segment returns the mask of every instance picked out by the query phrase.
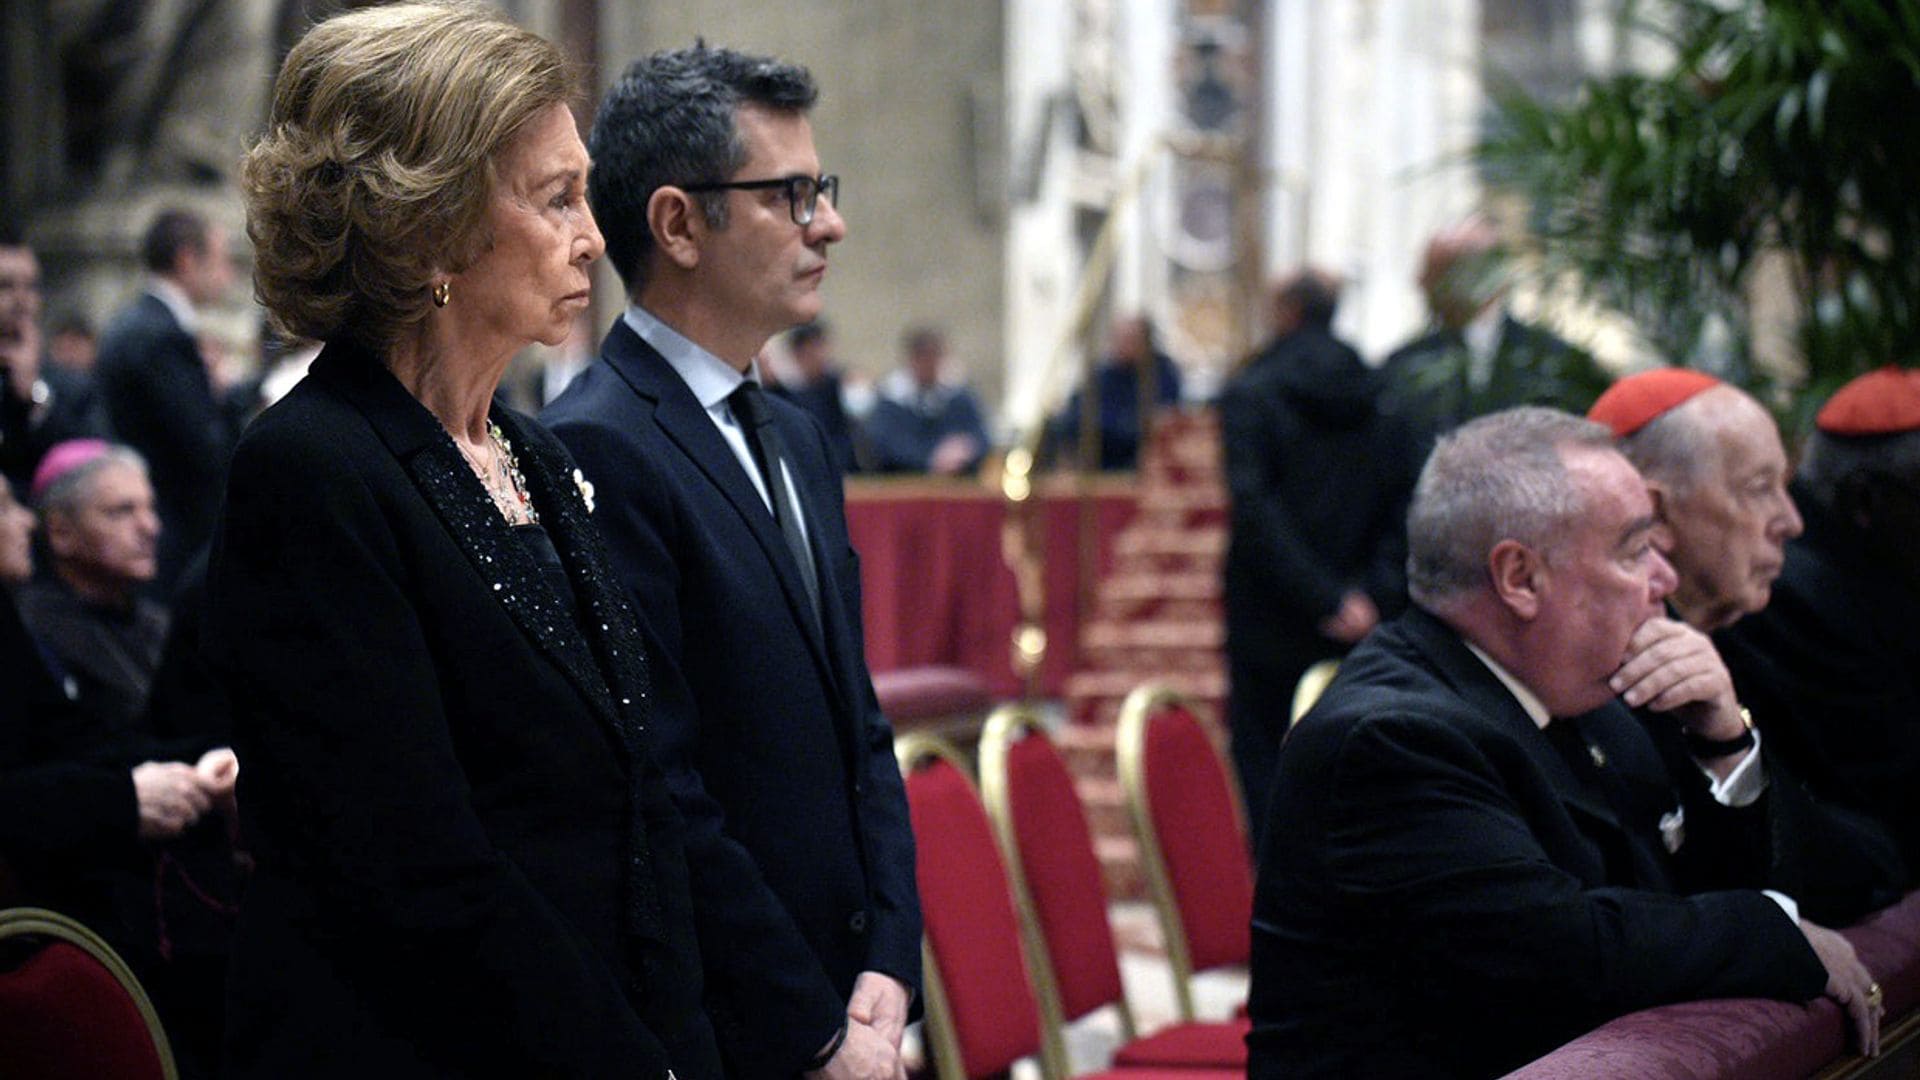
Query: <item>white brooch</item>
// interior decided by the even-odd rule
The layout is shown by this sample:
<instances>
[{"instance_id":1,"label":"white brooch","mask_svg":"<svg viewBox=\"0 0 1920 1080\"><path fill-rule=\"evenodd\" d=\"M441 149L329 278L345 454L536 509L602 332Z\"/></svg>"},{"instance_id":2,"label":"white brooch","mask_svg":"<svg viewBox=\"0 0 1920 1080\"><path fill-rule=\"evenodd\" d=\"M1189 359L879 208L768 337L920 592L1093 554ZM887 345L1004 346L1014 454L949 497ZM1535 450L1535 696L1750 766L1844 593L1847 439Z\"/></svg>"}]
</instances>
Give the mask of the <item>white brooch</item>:
<instances>
[{"instance_id":1,"label":"white brooch","mask_svg":"<svg viewBox=\"0 0 1920 1080\"><path fill-rule=\"evenodd\" d=\"M572 473L572 478L589 514L595 511L594 485L586 479L582 471L576 468Z\"/></svg>"},{"instance_id":2,"label":"white brooch","mask_svg":"<svg viewBox=\"0 0 1920 1080\"><path fill-rule=\"evenodd\" d=\"M1663 815L1659 820L1658 827L1662 837L1663 844L1670 855L1677 853L1685 840L1684 807L1676 807L1676 809Z\"/></svg>"}]
</instances>

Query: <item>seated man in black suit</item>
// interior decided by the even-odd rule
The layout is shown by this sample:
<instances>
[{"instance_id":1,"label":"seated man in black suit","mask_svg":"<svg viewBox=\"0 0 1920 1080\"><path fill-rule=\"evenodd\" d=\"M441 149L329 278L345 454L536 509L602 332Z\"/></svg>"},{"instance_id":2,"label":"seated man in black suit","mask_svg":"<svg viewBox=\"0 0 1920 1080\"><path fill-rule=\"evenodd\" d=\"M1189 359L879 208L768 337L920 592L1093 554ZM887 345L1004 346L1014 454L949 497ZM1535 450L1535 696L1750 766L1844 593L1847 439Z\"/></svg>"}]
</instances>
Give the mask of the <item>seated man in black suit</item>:
<instances>
[{"instance_id":1,"label":"seated man in black suit","mask_svg":"<svg viewBox=\"0 0 1920 1080\"><path fill-rule=\"evenodd\" d=\"M167 610L139 592L155 576L159 524L145 460L130 448L96 439L64 441L51 449L37 470L31 492L44 528L53 573L23 587L19 597L22 619L68 680L74 700L103 731L132 731L143 715L168 628Z\"/></svg>"},{"instance_id":2,"label":"seated man in black suit","mask_svg":"<svg viewBox=\"0 0 1920 1080\"><path fill-rule=\"evenodd\" d=\"M1610 1018L1661 1003L1720 996L1834 997L1850 1012L1864 1051L1877 1050L1881 992L1842 937L1801 918L1795 903L1833 909L1831 882L1867 876L1886 854L1838 829L1822 831L1796 785L1779 781L1745 726L1726 672L1704 635L1662 614L1675 574L1651 542L1654 519L1645 486L1599 425L1531 406L1476 420L1442 441L1421 473L1409 516L1411 610L1351 653L1334 684L1282 744L1253 916L1251 1076L1495 1076Z\"/></svg>"},{"instance_id":3,"label":"seated man in black suit","mask_svg":"<svg viewBox=\"0 0 1920 1080\"><path fill-rule=\"evenodd\" d=\"M980 401L963 382L950 381L948 347L944 333L931 327L916 327L903 337L908 362L880 382L877 401L865 422L864 431L877 471L962 476L976 469L990 445Z\"/></svg>"},{"instance_id":4,"label":"seated man in black suit","mask_svg":"<svg viewBox=\"0 0 1920 1080\"><path fill-rule=\"evenodd\" d=\"M222 880L200 873L196 883L185 883L186 866L204 867L203 854L227 855L225 817L209 811L230 806L238 767L231 750L214 748L188 764L203 748L110 728L73 701L47 661L47 651L25 628L11 592L32 576L31 533L35 520L0 482L0 701L0 906L26 904L59 910L97 930L136 970L166 1025L183 1077L213 1075L221 1016L227 916L204 906L223 903L202 889L230 899L232 868Z\"/></svg>"}]
</instances>

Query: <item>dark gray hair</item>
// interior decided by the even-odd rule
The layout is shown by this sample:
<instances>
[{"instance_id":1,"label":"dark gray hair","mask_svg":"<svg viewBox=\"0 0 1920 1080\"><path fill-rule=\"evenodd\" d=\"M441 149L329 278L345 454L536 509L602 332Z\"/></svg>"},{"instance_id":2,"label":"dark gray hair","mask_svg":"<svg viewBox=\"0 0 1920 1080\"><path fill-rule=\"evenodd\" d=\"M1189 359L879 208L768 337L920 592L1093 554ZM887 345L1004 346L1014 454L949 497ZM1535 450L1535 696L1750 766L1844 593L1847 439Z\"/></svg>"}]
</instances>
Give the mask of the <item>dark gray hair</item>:
<instances>
[{"instance_id":1,"label":"dark gray hair","mask_svg":"<svg viewBox=\"0 0 1920 1080\"><path fill-rule=\"evenodd\" d=\"M142 261L148 270L165 276L174 272L180 255L187 251L202 253L207 249L210 222L199 213L181 208L167 208L159 212L146 229L141 242Z\"/></svg>"},{"instance_id":2,"label":"dark gray hair","mask_svg":"<svg viewBox=\"0 0 1920 1080\"><path fill-rule=\"evenodd\" d=\"M816 83L805 68L766 57L706 46L702 41L691 48L659 52L634 62L608 91L599 108L588 141L593 164L587 195L606 242L607 255L631 294L641 288L654 244L646 209L650 198L659 187L725 182L746 163L747 152L738 135L734 117L743 104L783 113L805 113L817 99ZM726 228L726 191L698 195L703 214L714 229Z\"/></svg>"},{"instance_id":3,"label":"dark gray hair","mask_svg":"<svg viewBox=\"0 0 1920 1080\"><path fill-rule=\"evenodd\" d=\"M1571 482L1560 455L1569 447L1612 448L1611 432L1604 426L1560 411L1536 406L1521 406L1474 420L1442 438L1428 459L1417 482L1408 515L1410 597L1431 611L1461 594L1487 585L1487 554L1502 540L1513 539L1541 551L1555 546L1584 508L1582 497Z\"/></svg>"},{"instance_id":4,"label":"dark gray hair","mask_svg":"<svg viewBox=\"0 0 1920 1080\"><path fill-rule=\"evenodd\" d=\"M127 466L137 469L144 477L149 471L146 459L136 450L124 444L112 444L97 456L69 469L47 484L35 499L35 511L43 517L53 513L69 514L78 511L91 496L97 477L108 468L114 466Z\"/></svg>"}]
</instances>

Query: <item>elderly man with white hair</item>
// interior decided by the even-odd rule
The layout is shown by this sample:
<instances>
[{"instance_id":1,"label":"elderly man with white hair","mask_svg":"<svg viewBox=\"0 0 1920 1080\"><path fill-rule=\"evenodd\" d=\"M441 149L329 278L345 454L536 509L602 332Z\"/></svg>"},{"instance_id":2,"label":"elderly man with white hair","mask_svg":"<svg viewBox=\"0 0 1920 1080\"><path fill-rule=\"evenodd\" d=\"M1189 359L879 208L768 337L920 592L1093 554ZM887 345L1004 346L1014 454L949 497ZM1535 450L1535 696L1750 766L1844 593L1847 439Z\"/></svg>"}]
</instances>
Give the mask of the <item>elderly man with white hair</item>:
<instances>
[{"instance_id":1,"label":"elderly man with white hair","mask_svg":"<svg viewBox=\"0 0 1920 1080\"><path fill-rule=\"evenodd\" d=\"M1824 796L1872 815L1897 838L1910 874L1920 863L1920 624L1912 616L1920 600L1920 450L1920 373L1886 367L1849 382L1821 408L1790 493L1788 461L1771 416L1748 394L1697 372L1663 369L1629 376L1604 395L1593 411L1619 434L1621 450L1638 465L1653 492L1662 543L1681 576L1672 603L1683 619L1712 634L1733 675L1738 694L1775 754Z\"/></svg>"},{"instance_id":2,"label":"elderly man with white hair","mask_svg":"<svg viewBox=\"0 0 1920 1080\"><path fill-rule=\"evenodd\" d=\"M20 591L21 618L58 663L77 703L97 723L109 730L126 731L141 718L169 625L165 609L140 594L156 575L160 524L145 460L131 448L97 439L79 439L58 444L49 451L35 473L31 499L40 519L52 573Z\"/></svg>"}]
</instances>

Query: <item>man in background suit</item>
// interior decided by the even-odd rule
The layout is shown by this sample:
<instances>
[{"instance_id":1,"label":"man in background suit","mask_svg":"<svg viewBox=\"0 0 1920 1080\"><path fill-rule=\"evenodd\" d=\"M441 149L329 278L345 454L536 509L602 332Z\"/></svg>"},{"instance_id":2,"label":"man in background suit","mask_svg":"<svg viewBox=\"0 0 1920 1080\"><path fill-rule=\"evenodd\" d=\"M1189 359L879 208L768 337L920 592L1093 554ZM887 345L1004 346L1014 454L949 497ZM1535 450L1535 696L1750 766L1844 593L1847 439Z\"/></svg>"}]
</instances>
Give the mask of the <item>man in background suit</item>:
<instances>
[{"instance_id":1,"label":"man in background suit","mask_svg":"<svg viewBox=\"0 0 1920 1080\"><path fill-rule=\"evenodd\" d=\"M15 497L23 497L42 455L57 442L101 434L104 427L86 376L55 363L43 345L41 274L36 252L8 225L0 222L0 472L13 487Z\"/></svg>"},{"instance_id":2,"label":"man in background suit","mask_svg":"<svg viewBox=\"0 0 1920 1080\"><path fill-rule=\"evenodd\" d=\"M173 209L160 212L144 235L142 253L150 278L143 295L112 319L101 339L96 379L115 436L136 449L148 461L162 527L155 589L160 596L170 596L180 572L212 536L228 460L241 425L239 410L217 393L197 340L201 309L223 297L236 278L224 229L189 211Z\"/></svg>"},{"instance_id":3,"label":"man in background suit","mask_svg":"<svg viewBox=\"0 0 1920 1080\"><path fill-rule=\"evenodd\" d=\"M1490 222L1476 218L1436 234L1425 249L1418 283L1428 302L1432 321L1427 331L1389 354L1383 367L1395 410L1427 429L1431 438L1477 416L1515 405L1534 404L1583 411L1608 386L1609 378L1592 357L1543 328L1515 318L1506 302L1511 271L1499 237Z\"/></svg>"},{"instance_id":4,"label":"man in background suit","mask_svg":"<svg viewBox=\"0 0 1920 1080\"><path fill-rule=\"evenodd\" d=\"M847 389L843 370L834 358L832 336L824 320L813 320L794 329L789 338L793 372L791 380L770 387L771 392L791 402L814 418L825 431L839 465L846 474L861 471L856 450L855 427L846 404Z\"/></svg>"},{"instance_id":5,"label":"man in background suit","mask_svg":"<svg viewBox=\"0 0 1920 1080\"><path fill-rule=\"evenodd\" d=\"M1274 295L1274 338L1229 381L1218 406L1230 501L1230 540L1224 578L1230 689L1228 713L1233 756L1250 813L1255 851L1266 826L1264 810L1280 742L1287 731L1295 686L1313 663L1342 656L1384 619L1405 607L1405 510L1419 462L1407 425L1380 408L1381 380L1331 328L1338 301L1338 282L1321 273L1305 269L1281 284Z\"/></svg>"},{"instance_id":6,"label":"man in background suit","mask_svg":"<svg viewBox=\"0 0 1920 1080\"><path fill-rule=\"evenodd\" d=\"M902 338L907 362L879 382L877 399L863 426L863 433L877 471L953 476L970 473L979 465L990 445L980 401L964 381L954 378L945 332L928 325L911 328Z\"/></svg>"},{"instance_id":7,"label":"man in background suit","mask_svg":"<svg viewBox=\"0 0 1920 1080\"><path fill-rule=\"evenodd\" d=\"M1725 669L1703 634L1662 614L1676 576L1651 540L1655 520L1646 487L1601 426L1545 408L1518 408L1480 419L1443 440L1422 471L1409 512L1409 588L1416 608L1364 641L1281 748L1267 842L1261 857L1253 923L1250 1075L1497 1076L1610 1018L1657 1004L1711 997L1835 998L1850 1012L1864 1053L1876 1050L1882 992L1842 937L1800 917L1799 906L1846 915L1831 882L1853 878L1874 857L1840 826L1828 832L1793 784L1779 781L1744 724Z\"/></svg>"},{"instance_id":8,"label":"man in background suit","mask_svg":"<svg viewBox=\"0 0 1920 1080\"><path fill-rule=\"evenodd\" d=\"M817 88L804 68L702 45L637 60L607 94L592 129L589 197L631 301L594 363L543 414L591 483L600 525L647 633L656 703L653 743L688 822L687 848L714 1021L733 1075L891 1078L901 1074L897 1048L919 981L920 917L905 796L864 660L858 566L846 529L840 473L820 425L762 390L752 361L770 336L818 316L828 246L844 237L834 178L823 176L807 118Z\"/></svg>"}]
</instances>

